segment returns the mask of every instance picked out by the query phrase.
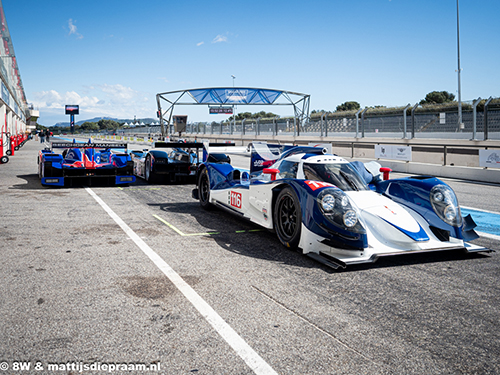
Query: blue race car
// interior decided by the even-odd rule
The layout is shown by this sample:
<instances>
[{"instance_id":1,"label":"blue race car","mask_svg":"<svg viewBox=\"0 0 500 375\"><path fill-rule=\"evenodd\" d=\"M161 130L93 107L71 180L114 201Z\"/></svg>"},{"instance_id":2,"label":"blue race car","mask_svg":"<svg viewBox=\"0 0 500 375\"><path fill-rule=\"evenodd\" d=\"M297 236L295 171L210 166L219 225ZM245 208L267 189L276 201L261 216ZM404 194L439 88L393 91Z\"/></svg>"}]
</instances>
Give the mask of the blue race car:
<instances>
[{"instance_id":1,"label":"blue race car","mask_svg":"<svg viewBox=\"0 0 500 375\"><path fill-rule=\"evenodd\" d=\"M473 230L476 225L470 216L462 217L455 193L447 184L434 177L424 176L385 180L381 179L380 164L373 162L368 163L350 162L338 156L326 153L325 149L310 147L286 147L253 142L252 149L250 172L236 169L229 164L201 163L198 169L197 188L193 190L193 198L198 199L202 207L206 209L217 206L276 232L279 241L288 248L297 249L311 257L334 268L344 268L349 264L374 262L381 256L460 249L468 252L489 251L491 250L467 242L479 237Z\"/></svg>"},{"instance_id":2,"label":"blue race car","mask_svg":"<svg viewBox=\"0 0 500 375\"><path fill-rule=\"evenodd\" d=\"M135 177L133 174L133 163L129 154L126 152L127 144L107 143L78 143L74 141L72 142L51 142L51 148L47 148L40 151L38 157L38 174L41 180L42 185L51 186L60 186L85 185L91 186L93 182L115 185L128 184L135 182ZM62 153L56 153L54 149L62 149Z\"/></svg>"},{"instance_id":3,"label":"blue race car","mask_svg":"<svg viewBox=\"0 0 500 375\"><path fill-rule=\"evenodd\" d=\"M163 182L172 183L180 181L195 182L197 167L201 160L199 156L199 149L203 148L203 144L194 142L189 143L183 142L155 142L155 149L147 150L131 150L131 154L134 165L134 174L150 183L155 182ZM229 162L230 160L228 156L224 154L211 154L211 161L216 162ZM228 144L222 143L211 143L210 146L228 146Z\"/></svg>"}]
</instances>

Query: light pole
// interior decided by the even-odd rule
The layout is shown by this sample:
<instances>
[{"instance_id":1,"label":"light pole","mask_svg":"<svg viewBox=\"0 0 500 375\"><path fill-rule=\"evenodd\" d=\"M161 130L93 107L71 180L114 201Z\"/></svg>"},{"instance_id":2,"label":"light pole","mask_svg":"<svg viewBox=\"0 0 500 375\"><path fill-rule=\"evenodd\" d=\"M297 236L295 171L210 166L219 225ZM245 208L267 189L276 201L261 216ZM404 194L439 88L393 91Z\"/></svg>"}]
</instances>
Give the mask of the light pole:
<instances>
[{"instance_id":1,"label":"light pole","mask_svg":"<svg viewBox=\"0 0 500 375\"><path fill-rule=\"evenodd\" d=\"M236 119L235 106L233 103L233 129L237 128L236 127ZM237 78L233 75L231 75L233 82L233 90L235 86L235 78ZM233 91L233 96L234 94L234 89Z\"/></svg>"},{"instance_id":2,"label":"light pole","mask_svg":"<svg viewBox=\"0 0 500 375\"><path fill-rule=\"evenodd\" d=\"M456 1L457 9L457 53L458 71L457 69L458 77L458 121L459 129L462 129L462 112L461 91L461 76L460 55L460 47L459 26L459 2L458 0Z\"/></svg>"}]
</instances>

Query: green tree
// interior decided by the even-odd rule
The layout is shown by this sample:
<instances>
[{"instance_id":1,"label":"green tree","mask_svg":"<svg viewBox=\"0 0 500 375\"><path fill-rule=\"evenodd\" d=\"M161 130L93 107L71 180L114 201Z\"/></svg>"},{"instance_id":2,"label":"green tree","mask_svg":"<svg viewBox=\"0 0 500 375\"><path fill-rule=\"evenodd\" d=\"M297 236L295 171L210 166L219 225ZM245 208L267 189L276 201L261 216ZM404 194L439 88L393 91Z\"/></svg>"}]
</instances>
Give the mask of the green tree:
<instances>
[{"instance_id":1,"label":"green tree","mask_svg":"<svg viewBox=\"0 0 500 375\"><path fill-rule=\"evenodd\" d=\"M89 121L85 122L81 125L81 129L85 131L97 131L100 129L98 124L94 122L87 122Z\"/></svg>"},{"instance_id":2,"label":"green tree","mask_svg":"<svg viewBox=\"0 0 500 375\"><path fill-rule=\"evenodd\" d=\"M346 101L346 102L342 104L337 106L336 109L337 112L346 111L352 111L359 110L361 107L359 103L355 101Z\"/></svg>"},{"instance_id":3,"label":"green tree","mask_svg":"<svg viewBox=\"0 0 500 375\"><path fill-rule=\"evenodd\" d=\"M119 127L119 123L113 120L105 119L100 119L97 124L100 130L115 130Z\"/></svg>"},{"instance_id":4,"label":"green tree","mask_svg":"<svg viewBox=\"0 0 500 375\"><path fill-rule=\"evenodd\" d=\"M450 93L446 91L432 91L425 96L425 99L421 100L420 104L422 105L429 104L438 104L450 102L453 102L455 98L455 95Z\"/></svg>"}]
</instances>

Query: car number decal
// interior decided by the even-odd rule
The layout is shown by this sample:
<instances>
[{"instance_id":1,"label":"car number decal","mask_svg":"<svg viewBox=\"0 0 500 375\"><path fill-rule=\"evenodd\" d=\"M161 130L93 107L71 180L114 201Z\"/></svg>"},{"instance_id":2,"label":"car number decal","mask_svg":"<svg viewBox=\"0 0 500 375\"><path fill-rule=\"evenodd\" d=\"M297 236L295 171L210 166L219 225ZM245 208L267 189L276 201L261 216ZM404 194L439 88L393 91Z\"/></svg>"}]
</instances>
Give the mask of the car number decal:
<instances>
[{"instance_id":1,"label":"car number decal","mask_svg":"<svg viewBox=\"0 0 500 375\"><path fill-rule=\"evenodd\" d=\"M314 181L306 180L305 182L312 191L314 191L320 188L326 187L330 187L335 186L330 183L319 181Z\"/></svg>"},{"instance_id":2,"label":"car number decal","mask_svg":"<svg viewBox=\"0 0 500 375\"><path fill-rule=\"evenodd\" d=\"M242 194L234 191L230 191L230 205L237 208L241 209L242 205Z\"/></svg>"}]
</instances>

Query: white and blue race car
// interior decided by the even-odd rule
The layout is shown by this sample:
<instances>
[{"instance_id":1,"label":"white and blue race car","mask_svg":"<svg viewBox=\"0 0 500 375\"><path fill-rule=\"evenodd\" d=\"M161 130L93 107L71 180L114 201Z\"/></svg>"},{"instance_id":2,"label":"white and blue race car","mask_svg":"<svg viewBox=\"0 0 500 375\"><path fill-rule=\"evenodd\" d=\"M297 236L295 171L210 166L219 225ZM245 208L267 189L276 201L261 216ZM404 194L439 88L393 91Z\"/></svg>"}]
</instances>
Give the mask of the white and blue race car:
<instances>
[{"instance_id":1,"label":"white and blue race car","mask_svg":"<svg viewBox=\"0 0 500 375\"><path fill-rule=\"evenodd\" d=\"M310 147L291 147L254 143L252 149L250 172L234 168L228 163L223 164L206 162L200 164L197 173L197 187L193 191L193 198L198 199L204 210L216 206L227 210L275 232L280 242L288 248L297 249L315 259L334 268L344 268L349 264L375 262L379 257L411 253L461 249L467 252L489 252L489 249L469 243L478 237L474 230L476 225L470 216L462 217L456 195L448 185L435 177L423 176L382 180L379 163L349 162L341 157L326 153L325 149Z\"/></svg>"}]
</instances>

